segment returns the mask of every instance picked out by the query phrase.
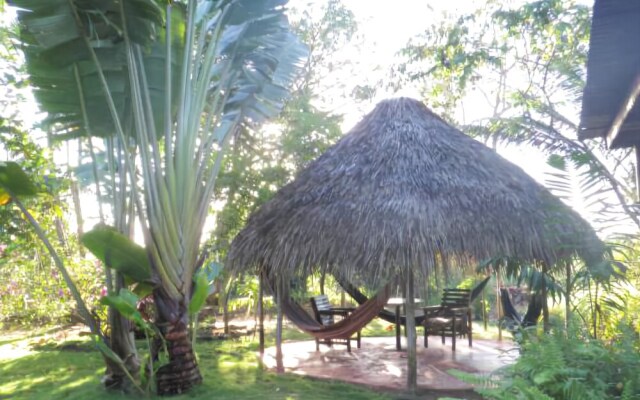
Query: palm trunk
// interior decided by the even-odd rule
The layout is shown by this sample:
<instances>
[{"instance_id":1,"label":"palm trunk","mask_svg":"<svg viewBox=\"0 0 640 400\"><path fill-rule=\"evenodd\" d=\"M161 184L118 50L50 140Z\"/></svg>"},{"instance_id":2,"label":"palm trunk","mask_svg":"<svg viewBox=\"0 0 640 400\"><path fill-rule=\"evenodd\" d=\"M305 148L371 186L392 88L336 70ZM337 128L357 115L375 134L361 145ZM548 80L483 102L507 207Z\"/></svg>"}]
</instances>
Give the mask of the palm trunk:
<instances>
[{"instance_id":1,"label":"palm trunk","mask_svg":"<svg viewBox=\"0 0 640 400\"><path fill-rule=\"evenodd\" d=\"M107 389L129 393L133 393L134 385L129 376L138 384L140 380L140 359L137 351L133 329L133 323L123 316L114 307L109 307L108 318L111 334L108 345L124 362L124 367L128 371L123 371L122 366L106 358L107 367L103 383ZM127 207L127 192L122 189L116 190L115 177L112 185L113 192L112 199L112 204L114 212L114 224L118 231L132 239L133 235L130 231L133 226L133 207ZM126 185L127 177L124 173L123 160L120 148L115 146L112 140L107 145L109 156L109 173L114 177L120 174L120 185ZM98 164L90 136L88 140L93 167L93 176L96 187L97 202L99 206L100 222L105 223L102 207L102 199L100 191L100 180L97 168ZM126 288L123 275L117 272L112 273L109 269L105 269L105 282L109 292L119 293L120 289Z\"/></svg>"},{"instance_id":2,"label":"palm trunk","mask_svg":"<svg viewBox=\"0 0 640 400\"><path fill-rule=\"evenodd\" d=\"M121 366L109 359L105 358L107 366L105 376L103 381L106 388L127 393L134 393L135 389L129 377L130 375L137 382L139 382L140 370L140 363L135 342L134 334L132 328L132 322L123 317L118 311L111 307L108 309L109 317L109 323L111 330L111 335L108 345L124 362L124 367L128 370L129 376L123 371ZM116 281L116 292L125 287L124 283L124 279L121 274L117 274Z\"/></svg>"},{"instance_id":3,"label":"palm trunk","mask_svg":"<svg viewBox=\"0 0 640 400\"><path fill-rule=\"evenodd\" d=\"M131 329L130 322L115 310L110 310L110 313L115 315L110 316L110 325L112 334L109 343L109 347L124 360L124 366L136 382L139 382L140 364L133 335ZM105 376L103 380L104 385L107 389L129 393L137 393L134 384L123 370L121 366L106 357L105 359L107 366Z\"/></svg>"},{"instance_id":4,"label":"palm trunk","mask_svg":"<svg viewBox=\"0 0 640 400\"><path fill-rule=\"evenodd\" d=\"M160 291L155 291L154 296L157 313L157 319L156 324L160 330L166 342L169 360L167 364L161 366L157 372L157 394L162 395L175 395L187 392L193 387L201 383L202 379L189 336L188 331L188 315L187 308L183 301L178 301L167 296Z\"/></svg>"}]
</instances>

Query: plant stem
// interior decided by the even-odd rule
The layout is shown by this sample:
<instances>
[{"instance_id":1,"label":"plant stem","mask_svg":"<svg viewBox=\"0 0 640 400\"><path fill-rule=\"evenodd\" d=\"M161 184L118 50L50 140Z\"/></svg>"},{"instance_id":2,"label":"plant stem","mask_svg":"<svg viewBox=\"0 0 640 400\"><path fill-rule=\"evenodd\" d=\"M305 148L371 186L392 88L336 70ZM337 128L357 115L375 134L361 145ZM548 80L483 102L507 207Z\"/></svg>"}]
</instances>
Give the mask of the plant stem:
<instances>
[{"instance_id":1,"label":"plant stem","mask_svg":"<svg viewBox=\"0 0 640 400\"><path fill-rule=\"evenodd\" d=\"M92 333L98 335L103 341L104 338L97 326L95 321L87 309L86 305L59 255L50 242L46 234L38 223L20 200L14 194L8 187L2 187L12 199L16 205L25 216L36 232L37 235L46 248L53 259L56 266L62 275L65 282L70 290L78 308L79 313L84 319L85 323L89 328Z\"/></svg>"}]
</instances>

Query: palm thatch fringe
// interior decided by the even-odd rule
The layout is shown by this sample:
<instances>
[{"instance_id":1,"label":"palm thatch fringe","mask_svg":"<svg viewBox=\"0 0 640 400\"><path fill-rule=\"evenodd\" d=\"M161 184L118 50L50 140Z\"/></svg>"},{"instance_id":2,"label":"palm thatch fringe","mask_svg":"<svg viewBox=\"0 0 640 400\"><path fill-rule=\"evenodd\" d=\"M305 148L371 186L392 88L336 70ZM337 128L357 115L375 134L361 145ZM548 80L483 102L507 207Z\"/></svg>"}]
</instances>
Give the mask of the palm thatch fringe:
<instances>
[{"instance_id":1,"label":"palm thatch fringe","mask_svg":"<svg viewBox=\"0 0 640 400\"><path fill-rule=\"evenodd\" d=\"M461 264L490 257L507 256L553 264L558 258L578 254L590 263L600 261L602 244L588 223L518 167L499 156L496 152L449 125L416 100L400 98L382 102L334 146L316 160L251 216L246 226L233 241L228 256L227 265L237 271L267 265L272 272L286 276L305 274L318 269L348 277L355 276L373 286L379 286L408 270L415 276L427 277L441 255Z\"/></svg>"}]
</instances>

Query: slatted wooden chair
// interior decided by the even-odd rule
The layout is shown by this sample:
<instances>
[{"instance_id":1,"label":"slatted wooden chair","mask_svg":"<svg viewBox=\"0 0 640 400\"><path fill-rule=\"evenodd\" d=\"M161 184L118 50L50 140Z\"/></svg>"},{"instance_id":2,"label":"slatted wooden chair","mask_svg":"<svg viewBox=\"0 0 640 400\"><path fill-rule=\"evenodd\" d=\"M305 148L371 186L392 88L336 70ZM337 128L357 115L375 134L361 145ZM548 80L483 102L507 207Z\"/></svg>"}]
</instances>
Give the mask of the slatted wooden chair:
<instances>
[{"instance_id":1,"label":"slatted wooden chair","mask_svg":"<svg viewBox=\"0 0 640 400\"><path fill-rule=\"evenodd\" d=\"M437 306L431 306L423 308L425 317L423 324L424 328L424 346L428 348L428 335L441 336L443 345L445 342L445 337L452 337L452 351L456 351L456 337L467 336L470 348L472 345L472 330L471 309L470 305L471 297L471 291L466 289L445 289L442 299L441 304Z\"/></svg>"},{"instance_id":2,"label":"slatted wooden chair","mask_svg":"<svg viewBox=\"0 0 640 400\"><path fill-rule=\"evenodd\" d=\"M355 310L353 307L348 307L344 308L340 307L332 307L327 296L328 295L319 295L310 298L311 305L314 313L315 319L321 324L326 326L334 324L336 321L335 317L344 318ZM361 347L361 331L357 331L354 337L346 339L322 339L316 338L316 351L319 351L320 342L330 347L334 344L343 344L347 346L347 351L351 353L351 341L356 341L357 345L357 349Z\"/></svg>"}]
</instances>

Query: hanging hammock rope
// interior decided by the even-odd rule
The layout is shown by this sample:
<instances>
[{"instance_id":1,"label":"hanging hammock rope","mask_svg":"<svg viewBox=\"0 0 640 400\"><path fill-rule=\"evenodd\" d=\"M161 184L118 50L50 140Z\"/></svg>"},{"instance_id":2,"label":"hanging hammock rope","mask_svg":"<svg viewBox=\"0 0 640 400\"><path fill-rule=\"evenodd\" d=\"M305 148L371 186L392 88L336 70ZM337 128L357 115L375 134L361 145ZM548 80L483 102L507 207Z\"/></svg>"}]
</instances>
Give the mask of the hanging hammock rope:
<instances>
[{"instance_id":1,"label":"hanging hammock rope","mask_svg":"<svg viewBox=\"0 0 640 400\"><path fill-rule=\"evenodd\" d=\"M391 294L391 284L387 284L375 296L368 298L352 284L342 277L335 276L337 282L359 305L354 311L341 320L331 325L322 325L301 306L291 298L287 287L283 285L282 302L281 307L284 315L301 330L318 339L347 339L377 317L395 324L395 313L384 309ZM491 277L487 277L473 289L471 297L472 302L482 291ZM265 277L265 281L273 293L276 286L274 279L267 273ZM425 316L416 316L417 326L423 322ZM406 316L401 316L401 324L406 326Z\"/></svg>"},{"instance_id":2,"label":"hanging hammock rope","mask_svg":"<svg viewBox=\"0 0 640 400\"><path fill-rule=\"evenodd\" d=\"M360 330L378 315L384 308L390 296L390 284L388 284L378 292L377 295L365 301L359 306L355 308L353 312L341 320L331 325L323 325L317 321L301 306L290 297L287 287L283 288L281 309L285 316L300 329L318 339L347 339ZM265 280L272 290L276 287L275 283L271 277Z\"/></svg>"},{"instance_id":3,"label":"hanging hammock rope","mask_svg":"<svg viewBox=\"0 0 640 400\"><path fill-rule=\"evenodd\" d=\"M339 285L359 304L363 304L369 300L366 295L359 291L357 287L352 284L343 277L335 275L335 278ZM491 277L491 274L475 286L472 290L470 298L470 303L472 303L483 291ZM396 313L383 309L379 312L378 317L390 323L395 323L396 319ZM421 325L424 320L423 314L415 317L416 325ZM400 325L406 325L406 316L400 316Z\"/></svg>"},{"instance_id":4,"label":"hanging hammock rope","mask_svg":"<svg viewBox=\"0 0 640 400\"><path fill-rule=\"evenodd\" d=\"M513 305L511 301L509 293L506 288L500 288L500 298L505 320L510 321L521 327L535 326L542 313L542 301L538 295L532 295L525 316L521 317Z\"/></svg>"}]
</instances>

